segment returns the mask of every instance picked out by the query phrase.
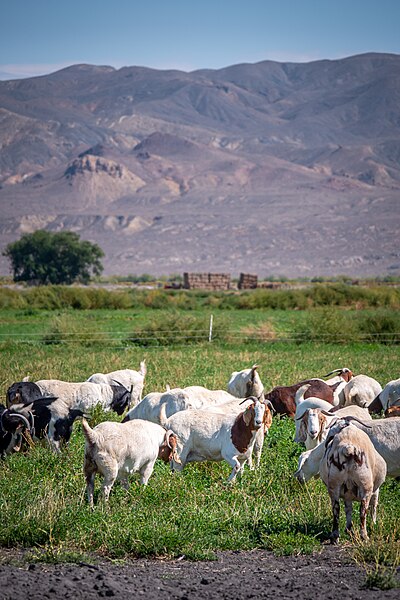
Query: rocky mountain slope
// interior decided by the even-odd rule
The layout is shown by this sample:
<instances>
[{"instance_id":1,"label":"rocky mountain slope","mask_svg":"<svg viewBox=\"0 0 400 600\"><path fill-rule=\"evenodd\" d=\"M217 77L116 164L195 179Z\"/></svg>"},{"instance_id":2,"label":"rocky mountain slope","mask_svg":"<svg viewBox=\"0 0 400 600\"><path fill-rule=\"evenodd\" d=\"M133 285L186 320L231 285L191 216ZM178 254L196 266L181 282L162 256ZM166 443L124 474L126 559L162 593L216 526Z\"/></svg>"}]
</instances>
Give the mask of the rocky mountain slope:
<instances>
[{"instance_id":1,"label":"rocky mountain slope","mask_svg":"<svg viewBox=\"0 0 400 600\"><path fill-rule=\"evenodd\" d=\"M400 186L400 55L367 54L339 60L298 64L270 62L236 65L219 70L202 70L189 73L133 67L118 69L78 64L44 77L0 82L0 247L24 233L43 227L54 231L69 229L101 245L106 253L105 272L122 274L147 272L158 274L195 270L226 271L236 275L241 271L290 276L348 274L361 276L400 273L400 249L398 241ZM8 273L8 264L1 258L0 273Z\"/></svg>"}]
</instances>

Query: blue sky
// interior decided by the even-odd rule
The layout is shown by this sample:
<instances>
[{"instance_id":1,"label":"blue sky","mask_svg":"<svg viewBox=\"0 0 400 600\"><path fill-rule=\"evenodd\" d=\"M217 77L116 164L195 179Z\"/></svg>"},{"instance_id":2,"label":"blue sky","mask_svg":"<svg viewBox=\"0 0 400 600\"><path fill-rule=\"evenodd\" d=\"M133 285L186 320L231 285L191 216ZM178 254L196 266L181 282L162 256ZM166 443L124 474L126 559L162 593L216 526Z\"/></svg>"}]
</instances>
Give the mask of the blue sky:
<instances>
[{"instance_id":1,"label":"blue sky","mask_svg":"<svg viewBox=\"0 0 400 600\"><path fill-rule=\"evenodd\" d=\"M267 59L285 62L302 62L327 58L333 59L368 52L386 52L400 54L400 0L116 0L2 0L0 31L0 79L28 76L47 73L71 64L84 63L115 66L138 65L161 69L175 68L189 71L201 68L218 68L243 62L256 62Z\"/></svg>"}]
</instances>

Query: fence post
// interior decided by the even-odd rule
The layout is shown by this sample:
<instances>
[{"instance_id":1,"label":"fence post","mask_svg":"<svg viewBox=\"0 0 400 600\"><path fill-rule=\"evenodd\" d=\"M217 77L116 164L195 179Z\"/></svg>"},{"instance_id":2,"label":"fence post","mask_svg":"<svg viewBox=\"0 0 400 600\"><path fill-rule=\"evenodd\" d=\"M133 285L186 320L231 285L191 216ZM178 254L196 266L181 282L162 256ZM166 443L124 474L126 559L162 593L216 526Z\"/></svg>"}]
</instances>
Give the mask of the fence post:
<instances>
[{"instance_id":1,"label":"fence post","mask_svg":"<svg viewBox=\"0 0 400 600\"><path fill-rule=\"evenodd\" d=\"M211 342L212 340L212 336L213 320L213 316L211 313L210 317L209 334L209 340L207 341Z\"/></svg>"}]
</instances>

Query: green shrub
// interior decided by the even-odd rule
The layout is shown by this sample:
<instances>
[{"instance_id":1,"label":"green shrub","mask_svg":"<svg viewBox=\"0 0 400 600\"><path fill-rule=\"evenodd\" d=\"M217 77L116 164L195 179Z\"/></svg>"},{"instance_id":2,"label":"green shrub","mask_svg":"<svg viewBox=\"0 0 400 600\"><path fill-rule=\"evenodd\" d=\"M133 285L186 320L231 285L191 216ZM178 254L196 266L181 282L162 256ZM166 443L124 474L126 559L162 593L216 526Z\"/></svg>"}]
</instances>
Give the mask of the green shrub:
<instances>
[{"instance_id":1,"label":"green shrub","mask_svg":"<svg viewBox=\"0 0 400 600\"><path fill-rule=\"evenodd\" d=\"M356 340L358 336L358 331L356 323L349 312L325 307L323 308L317 308L309 312L305 320L294 328L294 336L299 342L314 341L330 343L344 343Z\"/></svg>"},{"instance_id":2,"label":"green shrub","mask_svg":"<svg viewBox=\"0 0 400 600\"><path fill-rule=\"evenodd\" d=\"M6 287L0 287L0 309L13 309L24 308L26 305L26 300L23 294L16 290L10 289Z\"/></svg>"},{"instance_id":3,"label":"green shrub","mask_svg":"<svg viewBox=\"0 0 400 600\"><path fill-rule=\"evenodd\" d=\"M53 317L47 331L43 337L43 342L46 344L59 344L66 343L75 345L90 346L94 343L103 341L105 337L96 332L89 322L86 322L84 326L82 324L75 321L67 313L59 315Z\"/></svg>"},{"instance_id":4,"label":"green shrub","mask_svg":"<svg viewBox=\"0 0 400 600\"><path fill-rule=\"evenodd\" d=\"M394 314L390 315L386 314L375 314L373 315L368 315L359 320L358 326L363 340L368 342L393 343L400 343L400 314Z\"/></svg>"},{"instance_id":5,"label":"green shrub","mask_svg":"<svg viewBox=\"0 0 400 600\"><path fill-rule=\"evenodd\" d=\"M138 328L128 337L128 341L133 344L143 346L165 346L187 344L194 344L207 341L209 336L209 317L198 317L172 311L169 313L165 314ZM213 328L212 339L219 340L225 336L226 332L226 326L220 318Z\"/></svg>"}]
</instances>

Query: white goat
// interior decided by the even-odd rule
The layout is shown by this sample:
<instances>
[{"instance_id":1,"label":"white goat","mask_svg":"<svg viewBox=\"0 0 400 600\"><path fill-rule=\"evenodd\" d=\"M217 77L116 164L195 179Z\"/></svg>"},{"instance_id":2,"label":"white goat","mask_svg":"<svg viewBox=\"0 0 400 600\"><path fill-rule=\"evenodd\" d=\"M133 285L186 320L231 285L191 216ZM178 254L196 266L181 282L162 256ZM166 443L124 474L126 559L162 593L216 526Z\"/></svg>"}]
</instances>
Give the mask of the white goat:
<instances>
[{"instance_id":1,"label":"white goat","mask_svg":"<svg viewBox=\"0 0 400 600\"><path fill-rule=\"evenodd\" d=\"M381 392L382 388L380 384L374 379L366 375L360 374L352 378L346 385L343 391L344 397L344 406L348 406L352 404L356 404L364 408L368 406L376 397Z\"/></svg>"},{"instance_id":2,"label":"white goat","mask_svg":"<svg viewBox=\"0 0 400 600\"><path fill-rule=\"evenodd\" d=\"M375 448L384 459L387 466L387 475L391 477L400 477L400 419L396 417L389 418L373 420L364 425L356 420L352 420L352 424L363 430L369 437ZM298 464L298 468L294 475L300 483L305 483L313 477L318 479L320 463L325 451L325 444L322 443L312 449L302 453L299 458Z\"/></svg>"},{"instance_id":3,"label":"white goat","mask_svg":"<svg viewBox=\"0 0 400 600\"><path fill-rule=\"evenodd\" d=\"M362 540L368 539L366 527L366 514L369 507L374 524L376 521L376 509L378 501L379 489L385 479L387 469L385 461L375 449L368 435L353 425L345 424L341 430L332 433L327 440L325 453L320 465L320 475L328 490L332 505L333 519L333 527L331 535L331 543L336 543L339 537L339 530L340 498L344 499L346 516L346 530L350 533L352 525L352 501L360 501L360 532Z\"/></svg>"},{"instance_id":4,"label":"white goat","mask_svg":"<svg viewBox=\"0 0 400 600\"><path fill-rule=\"evenodd\" d=\"M128 489L128 475L134 472L139 472L141 484L146 485L153 471L155 461L158 457L167 462L171 459L175 452L176 444L176 438L173 433L156 424L147 421L137 420L125 423L107 422L100 423L93 430L84 418L82 424L86 441L85 446L84 471L87 485L87 493L89 504L93 507L94 480L97 472L104 477L102 489L105 501L108 501L110 491L116 479L120 479L123 486ZM178 456L173 459L178 462Z\"/></svg>"},{"instance_id":5,"label":"white goat","mask_svg":"<svg viewBox=\"0 0 400 600\"><path fill-rule=\"evenodd\" d=\"M140 403L130 410L125 416L124 421L135 419L143 419L158 423L159 419L161 405L165 404L166 410L166 416L169 417L177 412L188 409L200 409L205 406L218 404L232 400L236 400L233 396L223 390L212 390L199 386L190 386L185 388L175 388L162 393L154 392L147 394Z\"/></svg>"},{"instance_id":6,"label":"white goat","mask_svg":"<svg viewBox=\"0 0 400 600\"><path fill-rule=\"evenodd\" d=\"M107 373L96 373L90 376L87 380L89 382L101 384L107 384L111 385L120 384L131 391L131 401L134 406L141 401L145 378L147 371L145 360L140 362L139 371L128 369L118 370Z\"/></svg>"},{"instance_id":7,"label":"white goat","mask_svg":"<svg viewBox=\"0 0 400 600\"><path fill-rule=\"evenodd\" d=\"M305 384L297 390L295 397L296 410L295 415L296 432L295 433L295 441L300 443L302 442L306 442L307 436L303 418L307 411L318 408L326 411L327 412L332 408L332 404L317 397L309 397L304 400L304 395L310 386L310 384Z\"/></svg>"},{"instance_id":8,"label":"white goat","mask_svg":"<svg viewBox=\"0 0 400 600\"><path fill-rule=\"evenodd\" d=\"M264 391L264 387L257 371L258 365L253 365L251 369L245 369L241 371L232 373L228 382L227 387L228 392L235 397L242 398L254 396L260 399Z\"/></svg>"},{"instance_id":9,"label":"white goat","mask_svg":"<svg viewBox=\"0 0 400 600\"><path fill-rule=\"evenodd\" d=\"M125 387L120 385L100 384L89 382L67 382L59 380L40 380L35 383L39 388L43 396L53 396L63 401L70 408L75 408L87 412L95 406L100 405L106 411L113 410L121 415L128 404L130 400L130 393Z\"/></svg>"},{"instance_id":10,"label":"white goat","mask_svg":"<svg viewBox=\"0 0 400 600\"><path fill-rule=\"evenodd\" d=\"M161 405L160 418L161 424L174 432L177 437L177 452L180 462L171 461L171 468L181 471L188 462L201 461L220 461L225 460L233 467L228 482L234 482L238 473L242 473L243 465L251 454L257 431L264 426L266 405L253 396L251 405L238 415L202 410L188 410L179 412L173 415L169 419L165 419L165 405Z\"/></svg>"},{"instance_id":11,"label":"white goat","mask_svg":"<svg viewBox=\"0 0 400 600\"><path fill-rule=\"evenodd\" d=\"M307 450L314 448L326 438L331 423L339 418L343 418L349 416L353 416L364 421L371 421L372 419L367 409L362 408L356 405L352 405L335 411L335 412L327 411L320 408L308 408L299 419L300 424L298 432L298 436L295 441L304 442Z\"/></svg>"}]
</instances>

